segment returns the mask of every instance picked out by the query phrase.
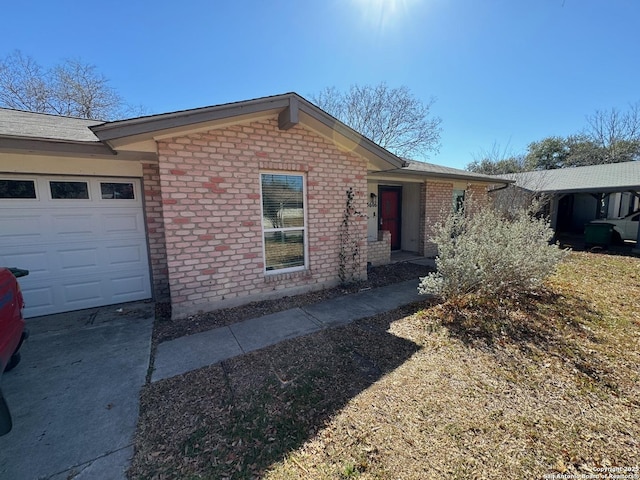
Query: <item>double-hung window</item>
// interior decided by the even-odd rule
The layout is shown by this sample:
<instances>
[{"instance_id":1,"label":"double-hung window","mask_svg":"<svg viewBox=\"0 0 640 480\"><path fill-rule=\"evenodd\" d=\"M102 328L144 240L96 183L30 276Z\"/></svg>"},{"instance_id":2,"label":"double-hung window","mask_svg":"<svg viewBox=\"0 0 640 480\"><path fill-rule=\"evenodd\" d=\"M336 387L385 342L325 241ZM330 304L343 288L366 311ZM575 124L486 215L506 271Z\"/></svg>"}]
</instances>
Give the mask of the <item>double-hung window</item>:
<instances>
[{"instance_id":1,"label":"double-hung window","mask_svg":"<svg viewBox=\"0 0 640 480\"><path fill-rule=\"evenodd\" d=\"M303 270L306 266L306 243L305 180L303 174L262 173L261 177L263 240L264 248L265 270L269 272L281 272Z\"/></svg>"}]
</instances>

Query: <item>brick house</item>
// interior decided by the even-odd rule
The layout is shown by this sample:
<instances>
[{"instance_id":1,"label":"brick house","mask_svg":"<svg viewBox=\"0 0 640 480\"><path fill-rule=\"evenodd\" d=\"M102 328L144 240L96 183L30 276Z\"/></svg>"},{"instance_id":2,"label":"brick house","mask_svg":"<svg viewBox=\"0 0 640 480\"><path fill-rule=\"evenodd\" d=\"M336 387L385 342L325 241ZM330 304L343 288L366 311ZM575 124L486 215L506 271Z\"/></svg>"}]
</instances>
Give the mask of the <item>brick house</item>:
<instances>
[{"instance_id":1,"label":"brick house","mask_svg":"<svg viewBox=\"0 0 640 480\"><path fill-rule=\"evenodd\" d=\"M368 197L373 200L368 203L367 211L368 225L369 261L375 265L388 263L390 251L397 250L416 253L431 258L437 254L436 247L429 239L433 233L433 226L444 214L460 208L465 198L473 197L473 208L478 208L488 201L487 191L495 184L495 179L483 175L429 163L405 160L405 165L398 169L381 172L370 172L368 176Z\"/></svg>"},{"instance_id":2,"label":"brick house","mask_svg":"<svg viewBox=\"0 0 640 480\"><path fill-rule=\"evenodd\" d=\"M27 304L27 317L148 298L171 300L174 317L336 285L339 281L341 233L348 191L353 193L353 210L368 213L349 218L351 237L363 254L352 273L355 278L365 278L367 261L376 264L386 263L393 248L429 255L436 253L428 240L432 223L471 190L480 198L495 179L445 167L403 160L358 134L297 94L293 93L247 101L106 123L0 109L0 264L28 268L32 273L22 281Z\"/></svg>"}]
</instances>

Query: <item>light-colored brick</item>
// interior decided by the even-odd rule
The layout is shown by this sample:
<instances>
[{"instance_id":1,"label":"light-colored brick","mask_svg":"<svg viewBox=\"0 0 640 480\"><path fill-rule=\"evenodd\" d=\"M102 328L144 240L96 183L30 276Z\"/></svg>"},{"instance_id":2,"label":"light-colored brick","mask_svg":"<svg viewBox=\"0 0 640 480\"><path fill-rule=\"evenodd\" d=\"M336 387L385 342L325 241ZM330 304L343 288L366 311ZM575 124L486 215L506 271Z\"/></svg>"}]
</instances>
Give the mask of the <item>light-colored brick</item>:
<instances>
[{"instance_id":1,"label":"light-colored brick","mask_svg":"<svg viewBox=\"0 0 640 480\"><path fill-rule=\"evenodd\" d=\"M159 176L162 192L161 219L169 222L165 234L168 251L175 254L168 269L168 277L174 309L178 317L191 310L216 308L219 303L231 298L247 302L271 292L335 284L338 277L339 230L346 201L346 190L350 187L357 192L366 192L366 162L359 157L340 150L330 141L300 126L284 131L279 130L274 119L161 141L158 148L160 165ZM265 273L262 249L260 170L306 173L307 183L307 232L309 256L307 271L284 274ZM356 195L356 209L365 210L365 195ZM366 222L356 222L362 237L366 237ZM211 272L210 280L202 281L204 271ZM367 275L363 261L361 276ZM201 246L198 253L193 249L196 243ZM156 254L159 258L163 249L158 249Z\"/></svg>"}]
</instances>

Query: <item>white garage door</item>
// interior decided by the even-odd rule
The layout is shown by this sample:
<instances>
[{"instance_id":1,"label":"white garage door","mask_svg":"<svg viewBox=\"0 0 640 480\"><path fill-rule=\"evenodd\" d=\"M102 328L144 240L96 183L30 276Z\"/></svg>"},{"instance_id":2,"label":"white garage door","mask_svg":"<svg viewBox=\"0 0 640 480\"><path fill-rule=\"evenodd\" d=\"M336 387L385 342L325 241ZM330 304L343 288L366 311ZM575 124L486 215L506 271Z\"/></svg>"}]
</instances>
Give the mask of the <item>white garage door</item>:
<instances>
[{"instance_id":1,"label":"white garage door","mask_svg":"<svg viewBox=\"0 0 640 480\"><path fill-rule=\"evenodd\" d=\"M29 275L19 279L26 302L25 316L30 317L150 298L151 294L149 268L140 183L138 179L40 176L12 176L0 174L0 266L17 267L29 270Z\"/></svg>"}]
</instances>

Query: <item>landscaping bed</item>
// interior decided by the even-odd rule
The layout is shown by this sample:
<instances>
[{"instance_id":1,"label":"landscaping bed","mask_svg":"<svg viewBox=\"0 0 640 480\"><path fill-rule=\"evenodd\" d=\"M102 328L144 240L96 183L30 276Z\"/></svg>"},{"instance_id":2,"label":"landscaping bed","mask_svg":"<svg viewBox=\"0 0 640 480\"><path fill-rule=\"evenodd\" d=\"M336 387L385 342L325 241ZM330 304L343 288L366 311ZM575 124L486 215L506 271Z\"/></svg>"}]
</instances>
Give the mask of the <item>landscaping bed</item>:
<instances>
[{"instance_id":1,"label":"landscaping bed","mask_svg":"<svg viewBox=\"0 0 640 480\"><path fill-rule=\"evenodd\" d=\"M433 270L433 268L406 262L370 268L368 272L368 279L351 285L319 290L301 295L289 296L267 301L254 302L237 307L218 310L211 312L194 315L178 320L171 320L170 304L165 303L158 304L156 308L156 321L154 328L153 340L155 344L182 336L201 332L211 329L229 325L237 322L315 303L371 288L380 287L424 276Z\"/></svg>"}]
</instances>

